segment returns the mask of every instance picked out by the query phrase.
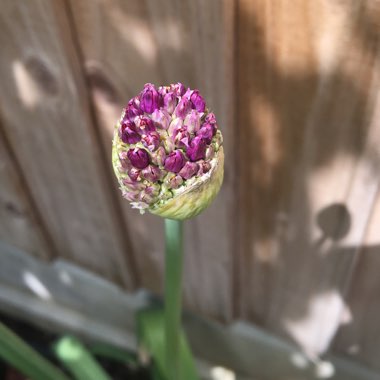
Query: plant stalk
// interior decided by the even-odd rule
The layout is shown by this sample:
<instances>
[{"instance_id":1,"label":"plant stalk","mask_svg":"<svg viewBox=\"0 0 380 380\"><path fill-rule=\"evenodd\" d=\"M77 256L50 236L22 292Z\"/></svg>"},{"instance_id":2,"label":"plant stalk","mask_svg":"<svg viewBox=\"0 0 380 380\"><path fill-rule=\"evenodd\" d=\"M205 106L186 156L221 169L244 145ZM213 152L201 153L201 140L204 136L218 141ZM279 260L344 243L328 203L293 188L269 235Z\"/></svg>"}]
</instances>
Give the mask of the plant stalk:
<instances>
[{"instance_id":1,"label":"plant stalk","mask_svg":"<svg viewBox=\"0 0 380 380\"><path fill-rule=\"evenodd\" d=\"M165 350L166 348L165 357L168 380L180 380L180 356L179 341L181 329L181 302L183 259L183 222L169 219L165 219L166 256L165 269Z\"/></svg>"}]
</instances>

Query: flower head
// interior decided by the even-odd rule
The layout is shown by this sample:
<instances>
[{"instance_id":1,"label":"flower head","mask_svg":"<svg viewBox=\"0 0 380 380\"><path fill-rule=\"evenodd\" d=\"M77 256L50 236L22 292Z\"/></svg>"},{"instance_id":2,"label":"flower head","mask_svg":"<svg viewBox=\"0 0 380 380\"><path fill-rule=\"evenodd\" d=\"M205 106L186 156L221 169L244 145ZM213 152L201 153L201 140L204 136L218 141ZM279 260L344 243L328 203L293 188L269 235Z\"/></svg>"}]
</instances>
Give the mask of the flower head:
<instances>
[{"instance_id":1,"label":"flower head","mask_svg":"<svg viewBox=\"0 0 380 380\"><path fill-rule=\"evenodd\" d=\"M168 218L182 220L196 215L209 205L219 191L223 178L223 141L221 133L218 128L215 115L208 110L204 99L197 90L186 89L183 84L179 83L157 88L152 84L148 83L139 95L130 100L115 128L113 143L113 166L121 188L123 196L142 212L146 209L155 214Z\"/></svg>"}]
</instances>

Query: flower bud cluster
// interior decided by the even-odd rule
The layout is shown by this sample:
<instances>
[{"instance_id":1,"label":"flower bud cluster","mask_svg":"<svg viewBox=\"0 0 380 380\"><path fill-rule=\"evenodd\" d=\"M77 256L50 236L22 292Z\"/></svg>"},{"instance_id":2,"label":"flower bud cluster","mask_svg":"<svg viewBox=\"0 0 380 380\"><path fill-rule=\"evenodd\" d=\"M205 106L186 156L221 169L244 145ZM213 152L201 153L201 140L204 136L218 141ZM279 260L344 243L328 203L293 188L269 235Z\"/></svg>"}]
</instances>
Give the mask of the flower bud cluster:
<instances>
[{"instance_id":1,"label":"flower bud cluster","mask_svg":"<svg viewBox=\"0 0 380 380\"><path fill-rule=\"evenodd\" d=\"M124 197L131 202L134 207L143 210L171 199L210 172L215 164L215 158L222 144L222 135L218 128L215 115L208 110L204 100L198 90L186 89L183 84L179 83L156 88L153 84L147 83L141 93L129 101L115 130L113 145L113 164Z\"/></svg>"}]
</instances>

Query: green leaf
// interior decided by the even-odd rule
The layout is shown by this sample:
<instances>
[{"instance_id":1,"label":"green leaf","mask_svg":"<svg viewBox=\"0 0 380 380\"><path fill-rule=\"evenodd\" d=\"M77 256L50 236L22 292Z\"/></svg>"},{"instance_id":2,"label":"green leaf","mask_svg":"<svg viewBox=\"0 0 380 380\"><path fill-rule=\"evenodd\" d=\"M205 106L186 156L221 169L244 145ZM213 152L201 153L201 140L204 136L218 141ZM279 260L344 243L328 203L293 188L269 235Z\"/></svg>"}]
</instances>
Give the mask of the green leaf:
<instances>
[{"instance_id":1,"label":"green leaf","mask_svg":"<svg viewBox=\"0 0 380 380\"><path fill-rule=\"evenodd\" d=\"M58 358L72 374L77 380L112 380L87 349L82 345L80 341L73 337L69 336L64 336L55 344L54 349L55 353Z\"/></svg>"},{"instance_id":2,"label":"green leaf","mask_svg":"<svg viewBox=\"0 0 380 380\"><path fill-rule=\"evenodd\" d=\"M138 312L137 319L137 323L139 342L140 346L149 353L153 361L152 366L154 380L168 380L169 376L166 369L165 350L164 312L160 309L149 309ZM199 380L191 352L185 334L181 331L180 335L179 350L179 380Z\"/></svg>"},{"instance_id":3,"label":"green leaf","mask_svg":"<svg viewBox=\"0 0 380 380\"><path fill-rule=\"evenodd\" d=\"M94 355L95 355L111 359L130 366L137 367L138 365L138 360L135 354L132 353L123 349L106 344L102 343L97 343L89 346L89 351Z\"/></svg>"},{"instance_id":4,"label":"green leaf","mask_svg":"<svg viewBox=\"0 0 380 380\"><path fill-rule=\"evenodd\" d=\"M8 328L0 322L0 357L13 366L26 376L32 380L69 380L62 372L43 357L36 351L34 349L24 342Z\"/></svg>"}]
</instances>

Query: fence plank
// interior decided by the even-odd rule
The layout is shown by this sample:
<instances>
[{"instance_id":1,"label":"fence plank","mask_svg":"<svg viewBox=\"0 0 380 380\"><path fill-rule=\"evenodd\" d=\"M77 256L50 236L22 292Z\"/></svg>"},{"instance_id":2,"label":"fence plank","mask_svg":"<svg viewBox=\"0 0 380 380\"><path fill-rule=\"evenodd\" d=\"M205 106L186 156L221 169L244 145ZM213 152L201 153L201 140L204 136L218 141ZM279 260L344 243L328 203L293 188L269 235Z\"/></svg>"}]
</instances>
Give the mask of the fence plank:
<instances>
[{"instance_id":1,"label":"fence plank","mask_svg":"<svg viewBox=\"0 0 380 380\"><path fill-rule=\"evenodd\" d=\"M380 181L378 180L377 195L371 213L366 232L365 239L359 253L356 264L353 268L353 279L347 292L346 303L346 311L338 334L333 346L334 350L346 355L355 361L359 361L379 371L380 367L378 357L380 342L379 305L377 300L380 289L380 282L378 272L380 261ZM371 169L368 175L378 179L378 169L380 164L380 92L377 86L377 106L373 118L373 126L372 133L369 137L370 141L370 147L367 151L367 161L372 162ZM358 207L362 206L363 200L369 196L370 187L366 185L363 189L362 200ZM373 181L367 179L367 184ZM380 67L377 72L380 73Z\"/></svg>"},{"instance_id":2,"label":"fence plank","mask_svg":"<svg viewBox=\"0 0 380 380\"><path fill-rule=\"evenodd\" d=\"M53 2L40 0L32 3L20 1L3 1L0 17L0 39L2 48L0 101L6 135L19 162L38 209L50 231L52 238L60 256L65 257L129 287L132 281L132 275L126 261L124 240L113 205L99 147L88 108L87 94L76 52L74 48L69 25L66 18L64 1Z\"/></svg>"},{"instance_id":3,"label":"fence plank","mask_svg":"<svg viewBox=\"0 0 380 380\"><path fill-rule=\"evenodd\" d=\"M113 126L127 100L140 91L145 82L160 84L182 81L189 86L199 88L217 115L225 136L227 156L232 152L232 110L230 106L232 95L232 52L229 45L225 45L227 38L232 39L232 2L205 2L184 1L180 3L173 1L160 2L152 1L107 1L95 3L89 0L71 1L72 11L89 81L92 85L92 93L106 148L109 152ZM231 237L228 219L231 197L233 173L228 165L224 187L215 204L201 216L186 224L185 294L186 304L191 308L226 320L231 312L231 259L230 255ZM120 198L121 206L125 214L137 259L143 286L155 291L162 289L163 254L162 221L149 215L140 216Z\"/></svg>"},{"instance_id":4,"label":"fence plank","mask_svg":"<svg viewBox=\"0 0 380 380\"><path fill-rule=\"evenodd\" d=\"M240 160L242 164L240 192L243 217L241 237L245 254L240 264L242 295L240 309L243 316L260 323L270 330L294 340L310 354L319 354L326 350L339 324L344 306L344 295L350 271L362 242L378 184L378 177L369 175L373 160L368 156L375 125L371 125L376 89L380 86L375 74L378 60L376 56L378 27L368 19L370 14L365 3L338 3L290 1L258 1L239 1L238 26L239 75L238 92L241 106L238 123L243 129L240 138Z\"/></svg>"},{"instance_id":5,"label":"fence plank","mask_svg":"<svg viewBox=\"0 0 380 380\"><path fill-rule=\"evenodd\" d=\"M18 168L11 155L4 141L4 137L0 132L0 176L1 180L0 193L0 241L6 242L19 248L23 249L36 256L45 259L50 258L53 254L52 249L49 245L46 238L46 233L38 220L34 210L29 200L28 191L25 187L20 175Z\"/></svg>"}]
</instances>

